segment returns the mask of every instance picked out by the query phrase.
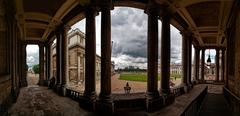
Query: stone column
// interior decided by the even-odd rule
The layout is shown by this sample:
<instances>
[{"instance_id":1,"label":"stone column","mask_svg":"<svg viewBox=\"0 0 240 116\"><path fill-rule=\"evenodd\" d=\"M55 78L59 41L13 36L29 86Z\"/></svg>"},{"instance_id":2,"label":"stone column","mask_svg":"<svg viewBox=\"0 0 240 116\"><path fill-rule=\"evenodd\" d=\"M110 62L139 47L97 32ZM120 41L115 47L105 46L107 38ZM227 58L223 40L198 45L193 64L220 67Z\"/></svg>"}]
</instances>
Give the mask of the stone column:
<instances>
[{"instance_id":1,"label":"stone column","mask_svg":"<svg viewBox=\"0 0 240 116\"><path fill-rule=\"evenodd\" d=\"M77 55L77 77L78 75L77 80L78 85L79 84L83 84L79 82L81 82L81 76L80 78L81 74L81 70L80 72L81 68L81 66L80 61L81 63L80 54L79 52Z\"/></svg>"},{"instance_id":2,"label":"stone column","mask_svg":"<svg viewBox=\"0 0 240 116\"><path fill-rule=\"evenodd\" d=\"M147 111L153 111L160 107L162 103L160 102L162 102L159 95L158 88L158 32L158 12L156 8L154 8L155 6L150 4L148 7L150 7L147 9L148 19L148 46L147 53L148 57L147 80Z\"/></svg>"},{"instance_id":3,"label":"stone column","mask_svg":"<svg viewBox=\"0 0 240 116\"><path fill-rule=\"evenodd\" d=\"M48 48L48 71L47 69L48 73L48 79L51 79L53 75L52 74L52 43L49 43Z\"/></svg>"},{"instance_id":4,"label":"stone column","mask_svg":"<svg viewBox=\"0 0 240 116\"><path fill-rule=\"evenodd\" d=\"M62 77L61 80L62 78L61 83L61 95L65 96L66 94L66 84L67 80L68 68L68 61L67 63L68 55L68 40L67 35L68 27L66 25L62 25L61 28L61 36L62 34L61 38L62 36L61 41L62 41L61 44L61 69L62 67L61 72Z\"/></svg>"},{"instance_id":5,"label":"stone column","mask_svg":"<svg viewBox=\"0 0 240 116\"><path fill-rule=\"evenodd\" d=\"M148 18L148 53L148 66L147 75L148 79L147 84L147 93L152 96L152 95L155 96L155 95L159 96L158 89L157 90L158 84L157 86L158 76L158 16L156 11L150 11L149 9Z\"/></svg>"},{"instance_id":6,"label":"stone column","mask_svg":"<svg viewBox=\"0 0 240 116\"><path fill-rule=\"evenodd\" d=\"M203 47L202 51L202 55L201 58L202 56L201 61L201 81L203 84L204 80L204 72L205 58L205 49Z\"/></svg>"},{"instance_id":7,"label":"stone column","mask_svg":"<svg viewBox=\"0 0 240 116\"><path fill-rule=\"evenodd\" d=\"M99 97L98 110L105 112L112 112L114 111L113 102L111 96L111 10L111 6L110 2L106 2L106 3L101 4L101 14L102 12L101 19L101 88Z\"/></svg>"},{"instance_id":8,"label":"stone column","mask_svg":"<svg viewBox=\"0 0 240 116\"><path fill-rule=\"evenodd\" d=\"M199 79L199 48L195 48L195 79L198 83Z\"/></svg>"},{"instance_id":9,"label":"stone column","mask_svg":"<svg viewBox=\"0 0 240 116\"><path fill-rule=\"evenodd\" d=\"M187 86L188 85L188 81L186 80L189 78L187 78L188 76L188 42L187 38L188 40L187 36L187 32L181 32L182 36L182 84L183 86Z\"/></svg>"},{"instance_id":10,"label":"stone column","mask_svg":"<svg viewBox=\"0 0 240 116\"><path fill-rule=\"evenodd\" d=\"M27 56L26 51L26 44L22 43L20 49L21 47L22 53L23 54L19 56L22 56L22 63L21 68L22 70L21 71L23 72L19 73L23 75L21 75L22 77L20 81L21 81L21 87L26 87L27 85L27 81L26 77L27 79L26 75L27 77L26 70L26 63L27 65L26 60L26 54Z\"/></svg>"},{"instance_id":11,"label":"stone column","mask_svg":"<svg viewBox=\"0 0 240 116\"><path fill-rule=\"evenodd\" d=\"M81 106L87 109L93 110L95 105L96 98L95 85L95 80L96 60L96 33L95 24L96 8L93 6L88 6L85 11L86 19L86 31L85 50L85 59L86 57L85 64L85 84L84 97L80 98L80 102L79 100Z\"/></svg>"},{"instance_id":12,"label":"stone column","mask_svg":"<svg viewBox=\"0 0 240 116\"><path fill-rule=\"evenodd\" d=\"M60 30L57 30L56 35L56 84L55 91L58 93L60 93L61 81L61 37Z\"/></svg>"},{"instance_id":13,"label":"stone column","mask_svg":"<svg viewBox=\"0 0 240 116\"><path fill-rule=\"evenodd\" d=\"M170 76L170 43L171 45L170 40L170 17L167 15L162 17L162 30L161 35L162 33L161 38L161 93L168 93L166 94L170 93L170 88L169 84Z\"/></svg>"},{"instance_id":14,"label":"stone column","mask_svg":"<svg viewBox=\"0 0 240 116\"><path fill-rule=\"evenodd\" d=\"M219 80L219 49L217 47L216 52L216 80L214 81L218 82Z\"/></svg>"},{"instance_id":15,"label":"stone column","mask_svg":"<svg viewBox=\"0 0 240 116\"><path fill-rule=\"evenodd\" d=\"M38 84L42 86L44 85L44 45L43 44L39 44L39 51L40 55L39 53L40 58L40 62L38 63L40 63L39 68L39 80Z\"/></svg>"},{"instance_id":16,"label":"stone column","mask_svg":"<svg viewBox=\"0 0 240 116\"><path fill-rule=\"evenodd\" d=\"M48 86L49 75L48 74L49 68L48 70L49 66L48 68L49 63L48 65L49 61L48 63L49 57L48 56L49 52L48 54L49 50L47 49L49 49L48 44L47 42L45 45L45 66L44 64L45 68L44 66L45 72L44 70L45 77L44 82L44 86Z\"/></svg>"},{"instance_id":17,"label":"stone column","mask_svg":"<svg viewBox=\"0 0 240 116\"><path fill-rule=\"evenodd\" d=\"M224 82L225 80L225 49L222 49L222 60L221 58L222 62L222 80L220 81Z\"/></svg>"},{"instance_id":18,"label":"stone column","mask_svg":"<svg viewBox=\"0 0 240 116\"><path fill-rule=\"evenodd\" d=\"M188 87L192 88L192 35L193 34L189 33L188 44L188 80L187 78L188 82Z\"/></svg>"},{"instance_id":19,"label":"stone column","mask_svg":"<svg viewBox=\"0 0 240 116\"><path fill-rule=\"evenodd\" d=\"M50 62L51 54L50 56L51 50L51 45L50 44L46 44L45 46L46 50L44 51L46 51L45 55L46 53L46 57L45 62L46 60L45 65L45 75L46 73L45 77L46 75L45 79L46 78L44 82L44 85L47 86L48 86L48 81L50 80L51 76L50 77L51 71L50 69L51 65L51 60Z\"/></svg>"},{"instance_id":20,"label":"stone column","mask_svg":"<svg viewBox=\"0 0 240 116\"><path fill-rule=\"evenodd\" d=\"M170 92L170 87L169 83L170 79L170 53L171 49L170 34L170 16L167 11L163 11L165 12L165 14L162 18L162 24L161 41L161 87L160 92L163 97L164 105L168 105L174 102L175 96L174 94ZM157 101L156 103L158 103Z\"/></svg>"}]
</instances>

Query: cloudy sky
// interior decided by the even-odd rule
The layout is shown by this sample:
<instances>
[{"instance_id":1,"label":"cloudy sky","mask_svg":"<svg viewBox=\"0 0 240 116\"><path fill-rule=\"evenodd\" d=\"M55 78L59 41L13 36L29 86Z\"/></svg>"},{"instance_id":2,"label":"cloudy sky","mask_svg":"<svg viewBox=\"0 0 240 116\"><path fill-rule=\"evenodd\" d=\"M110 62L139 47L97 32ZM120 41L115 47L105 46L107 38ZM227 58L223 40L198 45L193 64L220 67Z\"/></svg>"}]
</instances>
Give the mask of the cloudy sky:
<instances>
[{"instance_id":1,"label":"cloudy sky","mask_svg":"<svg viewBox=\"0 0 240 116\"><path fill-rule=\"evenodd\" d=\"M146 68L147 66L147 14L145 14L143 10L133 8L121 7L116 7L111 13L112 23L111 21L112 35L111 33L113 43L112 54L112 60L115 62L116 66L122 68L129 65L143 67L141 68ZM172 56L171 62L178 63L180 63L181 57L181 36L178 30L172 26L171 27L171 46L172 44L171 51L171 58ZM99 55L101 54L100 43L100 29L101 25L100 21L101 21L100 17L101 13L96 17L96 35L97 43L96 41L97 47L97 54ZM85 19L81 21L72 26L72 30L78 27L81 31L85 32ZM160 46L161 32L161 21L159 21L159 44Z\"/></svg>"},{"instance_id":2,"label":"cloudy sky","mask_svg":"<svg viewBox=\"0 0 240 116\"><path fill-rule=\"evenodd\" d=\"M112 23L111 21L112 35L111 33L113 43L112 54L112 59L115 63L117 68L123 68L127 66L137 66L143 68L147 68L147 14L145 14L143 10L133 8L123 7L115 7L111 13ZM182 37L178 30L175 27L171 26L171 63L181 63L181 45ZM39 57L38 50L38 46L28 46L28 52L27 59L29 64L38 63L38 55ZM101 24L101 12L96 18L96 44L97 48L96 51L98 55L101 55L100 42L101 30L100 32ZM85 33L85 18L71 27L70 31L78 28ZM159 21L159 55L160 53L161 30L161 21Z\"/></svg>"},{"instance_id":3,"label":"cloudy sky","mask_svg":"<svg viewBox=\"0 0 240 116\"><path fill-rule=\"evenodd\" d=\"M28 66L31 66L35 64L39 64L39 49L38 45L27 45L27 62Z\"/></svg>"}]
</instances>

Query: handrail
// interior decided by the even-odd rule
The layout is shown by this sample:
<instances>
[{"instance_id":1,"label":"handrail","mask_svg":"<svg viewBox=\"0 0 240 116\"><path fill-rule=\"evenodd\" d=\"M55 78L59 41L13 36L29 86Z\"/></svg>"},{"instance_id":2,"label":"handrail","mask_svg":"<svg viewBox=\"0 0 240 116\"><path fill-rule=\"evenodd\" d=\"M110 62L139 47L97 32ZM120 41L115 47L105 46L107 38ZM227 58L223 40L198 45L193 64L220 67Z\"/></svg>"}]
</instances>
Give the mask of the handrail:
<instances>
[{"instance_id":1,"label":"handrail","mask_svg":"<svg viewBox=\"0 0 240 116\"><path fill-rule=\"evenodd\" d=\"M67 88L66 91L66 96L76 101L78 101L81 96L83 96L83 92L80 92L73 90Z\"/></svg>"},{"instance_id":2,"label":"handrail","mask_svg":"<svg viewBox=\"0 0 240 116\"><path fill-rule=\"evenodd\" d=\"M171 91L175 96L176 97L177 97L185 93L184 88L184 86L177 86L173 88L172 87Z\"/></svg>"},{"instance_id":3,"label":"handrail","mask_svg":"<svg viewBox=\"0 0 240 116\"><path fill-rule=\"evenodd\" d=\"M208 92L207 89L208 91L208 87L207 87L196 97L197 98L193 100L181 114L180 116L194 116L198 115L198 114L200 110L200 106L201 108L204 99Z\"/></svg>"},{"instance_id":4,"label":"handrail","mask_svg":"<svg viewBox=\"0 0 240 116\"><path fill-rule=\"evenodd\" d=\"M225 98L229 105L232 112L237 115L240 115L240 98L230 91L228 88L224 87L223 88L223 94Z\"/></svg>"}]
</instances>

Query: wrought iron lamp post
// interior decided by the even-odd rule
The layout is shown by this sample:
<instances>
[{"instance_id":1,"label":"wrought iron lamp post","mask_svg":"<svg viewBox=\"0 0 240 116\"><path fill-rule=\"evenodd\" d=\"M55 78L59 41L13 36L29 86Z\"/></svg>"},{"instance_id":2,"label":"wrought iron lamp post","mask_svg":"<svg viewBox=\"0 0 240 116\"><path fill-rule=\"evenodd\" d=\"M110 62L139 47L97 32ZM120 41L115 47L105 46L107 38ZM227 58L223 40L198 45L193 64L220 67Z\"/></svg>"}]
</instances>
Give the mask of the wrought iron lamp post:
<instances>
[{"instance_id":1,"label":"wrought iron lamp post","mask_svg":"<svg viewBox=\"0 0 240 116\"><path fill-rule=\"evenodd\" d=\"M209 48L209 53L207 61L207 66L210 66L211 64L211 59L210 54L210 50Z\"/></svg>"}]
</instances>

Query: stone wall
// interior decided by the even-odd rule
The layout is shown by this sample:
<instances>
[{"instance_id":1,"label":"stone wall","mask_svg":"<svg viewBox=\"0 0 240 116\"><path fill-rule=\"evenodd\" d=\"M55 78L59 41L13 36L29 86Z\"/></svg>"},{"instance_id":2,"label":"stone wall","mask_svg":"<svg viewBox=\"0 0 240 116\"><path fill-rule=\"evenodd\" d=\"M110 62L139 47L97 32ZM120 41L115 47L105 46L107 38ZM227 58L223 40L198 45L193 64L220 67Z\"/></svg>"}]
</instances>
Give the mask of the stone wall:
<instances>
[{"instance_id":1,"label":"stone wall","mask_svg":"<svg viewBox=\"0 0 240 116\"><path fill-rule=\"evenodd\" d=\"M22 59L23 59L22 50L21 48L23 47L21 43L22 43L20 35L20 31L17 25L15 17L14 1L10 0L0 0L0 65L0 116L2 116L6 115L6 110L10 107L12 103L16 101L19 93L20 85L23 85L23 79L22 81L24 75L23 70L25 70L25 65ZM7 6L9 7L4 7Z\"/></svg>"},{"instance_id":2,"label":"stone wall","mask_svg":"<svg viewBox=\"0 0 240 116\"><path fill-rule=\"evenodd\" d=\"M10 54L8 53L9 51L7 35L7 28L5 14L4 1L2 0L0 0L0 65L1 63L0 68L0 115L7 111L8 106L9 108L10 100L12 99L9 99L11 95L11 90L12 86L11 81L12 83L11 78L9 74L9 60L8 60L10 56L9 56Z\"/></svg>"},{"instance_id":3,"label":"stone wall","mask_svg":"<svg viewBox=\"0 0 240 116\"><path fill-rule=\"evenodd\" d=\"M5 80L2 79L1 81L3 82L0 82L0 109L5 107L6 103L7 100L8 102L9 97L11 94L11 87L12 87L11 83L11 79L8 77L0 77L1 78L8 78Z\"/></svg>"},{"instance_id":4,"label":"stone wall","mask_svg":"<svg viewBox=\"0 0 240 116\"><path fill-rule=\"evenodd\" d=\"M236 20L235 25L236 25L235 28L234 39L235 43L234 41L235 45L235 58L234 62L235 60L234 64L230 64L230 65L234 65L234 75L232 78L230 74L230 76L229 79L230 77L229 82L229 88L231 91L232 92L239 97L240 97L240 45L239 47L240 43L240 38L239 40L240 36L240 11L239 13L238 11Z\"/></svg>"}]
</instances>

